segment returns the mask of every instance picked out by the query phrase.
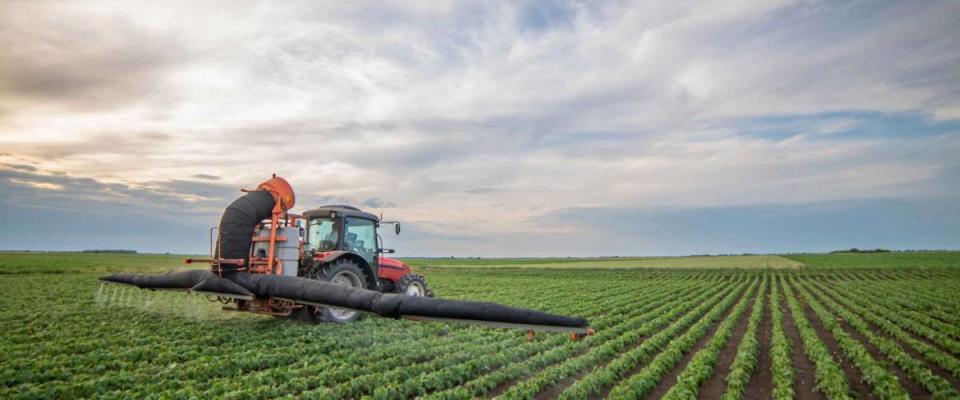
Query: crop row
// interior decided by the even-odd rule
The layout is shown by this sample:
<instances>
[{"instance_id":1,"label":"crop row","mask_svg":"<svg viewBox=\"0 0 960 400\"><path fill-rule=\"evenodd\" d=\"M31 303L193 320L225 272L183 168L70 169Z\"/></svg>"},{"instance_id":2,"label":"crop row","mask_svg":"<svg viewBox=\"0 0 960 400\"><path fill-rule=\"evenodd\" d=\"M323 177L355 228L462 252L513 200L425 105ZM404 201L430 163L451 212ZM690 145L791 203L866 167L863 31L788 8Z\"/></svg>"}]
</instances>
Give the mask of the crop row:
<instances>
[{"instance_id":1,"label":"crop row","mask_svg":"<svg viewBox=\"0 0 960 400\"><path fill-rule=\"evenodd\" d=\"M812 283L811 289L831 310L846 321L858 332L862 335L883 354L888 357L912 379L920 384L931 393L934 399L953 399L960 398L960 393L945 379L935 374L920 361L912 357L894 341L875 333L863 319L834 300L836 293L826 294L832 291L817 283Z\"/></svg>"},{"instance_id":2,"label":"crop row","mask_svg":"<svg viewBox=\"0 0 960 400\"><path fill-rule=\"evenodd\" d=\"M716 301L723 292L713 290L706 293L710 296L705 302L701 296L695 299L677 304L670 302L665 312L652 313L653 319L636 328L622 336L604 343L585 354L571 359L563 363L544 370L525 381L510 388L502 394L502 398L513 399L522 398L531 398L540 392L545 386L554 384L581 371L606 361L620 354L627 346L656 331L689 308L700 302L705 303L697 308L693 312L705 307L712 302ZM587 377L577 382L584 382Z\"/></svg>"},{"instance_id":3,"label":"crop row","mask_svg":"<svg viewBox=\"0 0 960 400\"><path fill-rule=\"evenodd\" d=\"M958 328L921 314L911 312L898 305L891 298L897 297L887 291L881 296L871 291L864 290L853 285L844 285L844 289L849 291L857 297L872 302L874 309L880 311L889 318L908 330L932 341L941 347L955 354L960 354L960 341L955 340L952 336L957 335Z\"/></svg>"},{"instance_id":4,"label":"crop row","mask_svg":"<svg viewBox=\"0 0 960 400\"><path fill-rule=\"evenodd\" d=\"M591 356L596 357L604 353L611 351L629 341L636 335L643 332L643 326L652 319L665 313L670 314L672 309L687 307L687 302L703 296L696 286L689 287L689 291L677 298L671 298L670 294L680 289L675 285L667 285L643 295L636 304L643 304L638 308L634 306L639 315L633 315L617 310L610 310L618 317L601 319L594 327L599 331L596 335L588 337L583 341L560 347L537 355L522 362L510 364L499 370L470 381L456 388L429 396L429 398L451 399L456 398L472 398L486 393L503 383L533 371L538 370L563 360L584 360L575 357L578 353L592 347L600 349ZM555 374L541 374L541 381L559 379L572 371L578 363L575 361L547 371L556 371ZM527 381L526 389L534 391L542 385L536 385L534 381ZM549 339L553 343L565 340L564 336Z\"/></svg>"},{"instance_id":5,"label":"crop row","mask_svg":"<svg viewBox=\"0 0 960 400\"><path fill-rule=\"evenodd\" d=\"M647 347L645 357L655 351L661 352L637 373L618 383L610 390L609 397L617 399L642 397L652 390L662 375L669 371L698 340L707 334L714 322L722 316L727 309L739 296L741 297L734 309L734 313L742 311L742 307L746 304L748 296L742 296L741 287L736 292L731 292L721 303L714 307L698 321L690 327L683 335L676 339L671 339L687 326L677 326L675 331L653 337L647 340L641 347ZM629 366L633 368L636 364Z\"/></svg>"},{"instance_id":6,"label":"crop row","mask_svg":"<svg viewBox=\"0 0 960 400\"><path fill-rule=\"evenodd\" d=\"M765 303L765 296L769 288L769 276L764 278L763 286L752 307L745 333L736 349L736 356L730 367L730 371L726 377L727 389L722 398L724 400L737 400L742 399L752 375L757 368L760 343L757 338L757 332L760 325Z\"/></svg>"},{"instance_id":7,"label":"crop row","mask_svg":"<svg viewBox=\"0 0 960 400\"><path fill-rule=\"evenodd\" d=\"M876 360L872 358L867 349L859 342L848 334L832 314L828 311L800 285L797 285L798 291L820 320L821 324L833 335L844 355L861 371L863 378L872 388L875 395L883 399L905 399L909 398L905 390L898 382L896 377Z\"/></svg>"},{"instance_id":8,"label":"crop row","mask_svg":"<svg viewBox=\"0 0 960 400\"><path fill-rule=\"evenodd\" d=\"M769 307L771 308L772 332L770 355L772 367L773 389L773 398L779 400L785 400L794 398L793 384L795 373L792 363L791 355L793 350L784 330L784 317L780 305L781 297L778 282L772 282L770 289Z\"/></svg>"},{"instance_id":9,"label":"crop row","mask_svg":"<svg viewBox=\"0 0 960 400\"><path fill-rule=\"evenodd\" d=\"M712 338L706 345L694 355L685 368L678 376L675 385L665 394L664 399L675 400L696 397L700 386L712 373L718 355L730 339L746 308L753 293L757 291L756 287L752 287L745 297L737 305L720 325ZM762 300L762 296L758 295L754 301L754 305ZM762 285L759 291L763 293Z\"/></svg>"},{"instance_id":10,"label":"crop row","mask_svg":"<svg viewBox=\"0 0 960 400\"><path fill-rule=\"evenodd\" d=\"M815 366L816 387L831 400L842 399L850 399L848 381L843 371L832 357L830 352L817 335L813 327L806 317L803 308L795 298L790 288L785 282L783 276L778 276L778 282L783 290L789 309L799 332L805 353L808 358Z\"/></svg>"},{"instance_id":11,"label":"crop row","mask_svg":"<svg viewBox=\"0 0 960 400\"><path fill-rule=\"evenodd\" d=\"M0 322L7 322L0 336L0 398L224 398L228 399L301 398L468 399L490 397L510 399L557 397L567 399L632 398L664 393L665 398L701 397L704 381L726 383L725 400L741 399L757 376L760 326L771 326L770 357L774 399L791 399L798 388L811 389L798 381L792 356L808 357L814 365L815 389L830 398L849 398L851 381L837 363L850 361L878 398L904 398L906 388L923 388L935 399L957 398L960 375L957 299L953 294L960 286L960 273L951 270L875 271L705 271L468 270L449 268L426 271L441 297L491 301L589 318L596 334L574 342L567 335L542 333L529 340L523 331L369 318L349 325L308 325L248 314L226 314L200 297L112 288L101 292L93 274L0 276L6 295L0 298ZM787 335L788 312L800 334L795 345ZM721 370L717 359L733 360L728 369ZM831 352L824 340L836 341L838 353ZM732 333L739 327L744 333L737 343ZM676 375L676 383L669 386L662 379Z\"/></svg>"}]
</instances>

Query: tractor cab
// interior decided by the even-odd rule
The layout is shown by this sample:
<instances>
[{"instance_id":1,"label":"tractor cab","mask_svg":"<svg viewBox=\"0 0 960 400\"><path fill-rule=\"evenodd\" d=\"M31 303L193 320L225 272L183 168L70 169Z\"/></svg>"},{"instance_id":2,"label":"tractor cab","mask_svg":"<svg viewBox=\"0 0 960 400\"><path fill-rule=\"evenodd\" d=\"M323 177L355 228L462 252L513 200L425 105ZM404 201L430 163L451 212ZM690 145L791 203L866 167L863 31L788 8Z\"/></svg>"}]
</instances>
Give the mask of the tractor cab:
<instances>
[{"instance_id":1,"label":"tractor cab","mask_svg":"<svg viewBox=\"0 0 960 400\"><path fill-rule=\"evenodd\" d=\"M382 249L377 229L382 224L394 224L394 231L399 235L400 228L398 223L381 221L377 216L347 205L329 205L304 212L302 216L306 223L303 241L303 254L299 264L298 276L310 279L322 280L346 286L414 296L433 296L432 291L428 288L424 277L399 260L383 257L381 253L390 253L394 251ZM315 314L323 321L347 322L356 318L356 313L337 309L325 310L317 309Z\"/></svg>"},{"instance_id":2,"label":"tractor cab","mask_svg":"<svg viewBox=\"0 0 960 400\"><path fill-rule=\"evenodd\" d=\"M305 224L303 255L304 259L300 266L309 268L313 265L328 263L344 256L363 268L366 276L371 277L366 288L391 291L400 278L412 272L411 268L399 260L384 257L383 253L393 253L392 249L383 249L378 229L382 224L392 224L395 235L400 233L400 224L393 221L382 221L375 215L347 205L330 205L321 207L302 213Z\"/></svg>"},{"instance_id":3,"label":"tractor cab","mask_svg":"<svg viewBox=\"0 0 960 400\"><path fill-rule=\"evenodd\" d=\"M303 217L306 222L306 229L304 241L304 249L305 253L346 252L354 253L373 268L375 273L380 249L377 232L380 221L378 217L372 214L364 212L352 206L338 205L334 206L324 206L304 213Z\"/></svg>"}]
</instances>

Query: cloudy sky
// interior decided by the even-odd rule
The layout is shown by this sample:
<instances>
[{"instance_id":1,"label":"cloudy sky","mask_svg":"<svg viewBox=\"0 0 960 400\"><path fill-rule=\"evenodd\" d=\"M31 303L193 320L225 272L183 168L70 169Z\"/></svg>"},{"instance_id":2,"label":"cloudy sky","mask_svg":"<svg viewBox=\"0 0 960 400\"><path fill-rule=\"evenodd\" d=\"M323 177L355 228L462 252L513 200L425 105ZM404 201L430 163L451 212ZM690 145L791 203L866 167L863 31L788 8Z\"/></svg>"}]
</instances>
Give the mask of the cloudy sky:
<instances>
[{"instance_id":1,"label":"cloudy sky","mask_svg":"<svg viewBox=\"0 0 960 400\"><path fill-rule=\"evenodd\" d=\"M329 203L355 204L405 224L402 236L384 238L403 255L519 256L646 255L833 250L847 247L960 248L960 2L789 1L513 2L322 2L310 1L56 2L7 0L0 10L0 249L54 249L125 248L143 251L202 252L208 248L207 231L241 187L252 187L274 173L288 178L298 193L298 210Z\"/></svg>"}]
</instances>

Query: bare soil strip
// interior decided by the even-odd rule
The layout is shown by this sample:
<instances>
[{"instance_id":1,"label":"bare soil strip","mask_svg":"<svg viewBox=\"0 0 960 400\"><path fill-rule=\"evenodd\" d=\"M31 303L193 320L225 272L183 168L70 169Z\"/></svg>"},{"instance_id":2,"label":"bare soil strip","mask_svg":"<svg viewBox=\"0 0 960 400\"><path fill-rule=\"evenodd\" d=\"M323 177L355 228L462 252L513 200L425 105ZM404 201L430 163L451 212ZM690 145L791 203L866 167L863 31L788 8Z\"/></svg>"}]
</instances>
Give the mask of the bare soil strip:
<instances>
[{"instance_id":1,"label":"bare soil strip","mask_svg":"<svg viewBox=\"0 0 960 400\"><path fill-rule=\"evenodd\" d=\"M730 367L737 355L737 347L745 334L751 312L753 308L755 296L763 296L765 293L758 293L752 298L747 300L748 304L732 336L718 355L717 359L710 377L700 387L698 393L698 398L705 399L716 399L721 397L726 391L726 383L724 379L730 371ZM696 349L691 354L696 353ZM722 319L718 325L722 323Z\"/></svg>"},{"instance_id":2,"label":"bare soil strip","mask_svg":"<svg viewBox=\"0 0 960 400\"><path fill-rule=\"evenodd\" d=\"M808 359L804 353L802 341L793 317L787 304L785 295L779 296L779 306L784 318L784 333L791 342L792 358L795 374L794 392L798 400L819 400L826 399L824 394L816 390L815 372L815 368L812 362ZM785 293L783 286L778 281L771 284L778 284L780 293Z\"/></svg>"},{"instance_id":3,"label":"bare soil strip","mask_svg":"<svg viewBox=\"0 0 960 400\"><path fill-rule=\"evenodd\" d=\"M912 357L922 363L935 374L945 379L955 387L960 389L960 378L955 377L948 371L936 363L928 360L923 354L919 352L907 343L900 340L896 337L888 334L881 328L872 322L868 320L860 313L858 313L848 307L847 310L860 316L867 324L874 333L895 342L903 350ZM844 299L840 299L833 295L828 294L829 297L846 307L843 303Z\"/></svg>"},{"instance_id":4,"label":"bare soil strip","mask_svg":"<svg viewBox=\"0 0 960 400\"><path fill-rule=\"evenodd\" d=\"M592 371L593 369L589 368L585 368L574 376L568 377L562 380L553 386L548 388L535 396L535 400L555 399L568 387ZM644 336L641 340L632 344L623 350L624 353L629 351L638 346L648 337ZM578 356L590 349L584 349L584 351L578 353L577 356Z\"/></svg>"},{"instance_id":5,"label":"bare soil strip","mask_svg":"<svg viewBox=\"0 0 960 400\"><path fill-rule=\"evenodd\" d=\"M683 357L673 368L670 372L662 377L655 388L645 397L649 399L659 399L665 395L676 383L679 373L682 372L692 357L710 341L715 335L719 327L750 289L746 287L743 294L726 309L720 318L718 318L710 328L710 332L698 341ZM645 366L638 365L633 371L624 376L624 380L638 372ZM605 398L611 388L605 389L602 397ZM745 316L749 314L749 310L745 310ZM756 284L752 282L750 285Z\"/></svg>"},{"instance_id":6,"label":"bare soil strip","mask_svg":"<svg viewBox=\"0 0 960 400\"><path fill-rule=\"evenodd\" d=\"M758 345L759 343L757 369L751 377L744 395L744 399L768 399L773 397L773 386L772 361L770 351L772 339L772 311L770 307L765 307L757 335ZM765 294L767 300L764 300L765 304L769 301L770 291L769 285ZM776 284L774 281L770 284Z\"/></svg>"},{"instance_id":7,"label":"bare soil strip","mask_svg":"<svg viewBox=\"0 0 960 400\"><path fill-rule=\"evenodd\" d=\"M492 390L485 394L486 397L491 398L497 397L508 390L513 386L530 378L530 376L540 371L536 370L506 381L498 385ZM570 358L575 358L583 355L592 350L592 347L586 347L574 353ZM584 375L586 374L586 372L582 372L577 375L575 379L568 378L558 384L566 383L565 387L568 386ZM542 366L541 369L549 368L557 364L557 362ZM642 340L636 344L631 346L631 348L642 343ZM554 398L561 392L556 392L555 396L547 398ZM599 315L606 315L608 312L605 312ZM543 397L537 395L538 399ZM598 346L603 344L595 344ZM549 351L549 349L544 351Z\"/></svg>"},{"instance_id":8,"label":"bare soil strip","mask_svg":"<svg viewBox=\"0 0 960 400\"><path fill-rule=\"evenodd\" d=\"M909 335L917 340L925 343L933 347L946 354L951 354L955 356L960 356L960 353L955 353L928 337L910 330L907 326L900 322L890 318L886 318L891 322L898 326ZM899 309L886 305L874 303L871 307L872 310L879 315L886 316L890 313L899 312ZM859 297L866 301L870 301L870 297ZM929 329L935 330L933 327Z\"/></svg>"},{"instance_id":9,"label":"bare soil strip","mask_svg":"<svg viewBox=\"0 0 960 400\"><path fill-rule=\"evenodd\" d=\"M871 356L886 367L890 371L894 373L903 387L908 393L912 399L918 399L929 398L931 394L918 383L914 381L898 366L891 359L885 355L865 337L844 320L839 320L841 327L852 337L861 343L868 351Z\"/></svg>"},{"instance_id":10,"label":"bare soil strip","mask_svg":"<svg viewBox=\"0 0 960 400\"><path fill-rule=\"evenodd\" d=\"M895 375L899 382L908 393L910 398L917 399L929 398L932 394L920 384L912 380L894 361L884 354L864 336L828 306L823 299L832 299L823 292L816 290L809 290L809 293L826 307L831 314L835 315L842 329L849 335L863 345L873 359L875 359Z\"/></svg>"},{"instance_id":11,"label":"bare soil strip","mask_svg":"<svg viewBox=\"0 0 960 400\"><path fill-rule=\"evenodd\" d=\"M850 389L854 398L867 399L876 399L870 388L864 381L862 374L846 357L842 352L836 339L829 330L823 327L822 323L819 318L807 304L803 296L796 295L797 300L803 306L805 314L815 332L833 356L834 359L844 372L847 377ZM795 288L794 293L799 293Z\"/></svg>"},{"instance_id":12,"label":"bare soil strip","mask_svg":"<svg viewBox=\"0 0 960 400\"><path fill-rule=\"evenodd\" d=\"M552 386L547 388L535 396L535 400L543 400L556 398L570 386L596 369L603 367L617 359L615 357L605 362L597 365L591 368L586 368L574 375L564 379ZM619 352L624 355L642 344L651 335L645 335ZM489 396L494 397L505 391L519 380L528 378L517 378L508 386L498 386L496 393ZM664 327L682 318L681 314L666 322ZM575 357L583 354L592 349L586 348L577 353Z\"/></svg>"}]
</instances>

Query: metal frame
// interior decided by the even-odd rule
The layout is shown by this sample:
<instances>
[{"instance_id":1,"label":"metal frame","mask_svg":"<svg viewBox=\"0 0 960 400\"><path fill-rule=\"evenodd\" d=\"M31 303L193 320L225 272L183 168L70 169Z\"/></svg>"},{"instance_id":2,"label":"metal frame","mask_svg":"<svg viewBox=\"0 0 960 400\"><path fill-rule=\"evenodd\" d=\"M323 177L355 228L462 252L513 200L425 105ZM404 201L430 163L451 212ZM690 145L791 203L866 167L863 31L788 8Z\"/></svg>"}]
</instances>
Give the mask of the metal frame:
<instances>
[{"instance_id":1,"label":"metal frame","mask_svg":"<svg viewBox=\"0 0 960 400\"><path fill-rule=\"evenodd\" d=\"M253 296L241 295L214 292L187 290L189 292L193 294L209 295L214 296L239 300L244 300L251 301L255 299Z\"/></svg>"}]
</instances>

